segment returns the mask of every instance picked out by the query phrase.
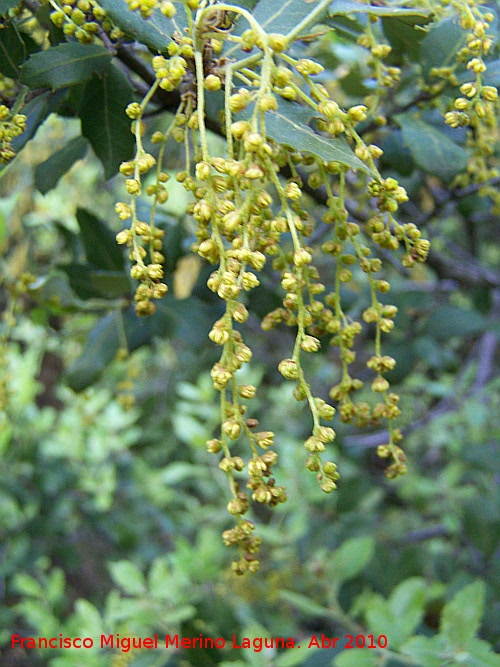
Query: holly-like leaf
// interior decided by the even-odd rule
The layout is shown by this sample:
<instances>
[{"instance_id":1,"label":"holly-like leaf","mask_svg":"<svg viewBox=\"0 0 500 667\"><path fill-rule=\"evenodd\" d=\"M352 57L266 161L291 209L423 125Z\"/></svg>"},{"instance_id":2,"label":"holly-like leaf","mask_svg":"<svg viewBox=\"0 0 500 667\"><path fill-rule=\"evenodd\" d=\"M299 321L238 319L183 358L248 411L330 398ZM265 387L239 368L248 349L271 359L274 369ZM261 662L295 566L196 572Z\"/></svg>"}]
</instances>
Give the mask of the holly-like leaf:
<instances>
[{"instance_id":1,"label":"holly-like leaf","mask_svg":"<svg viewBox=\"0 0 500 667\"><path fill-rule=\"evenodd\" d=\"M111 60L111 54L103 47L96 44L83 44L76 42L71 42L53 47L47 50L32 54L23 67L20 79L22 83L33 89L42 88L50 88L54 90L73 85L89 80L93 74L102 72L108 67Z\"/></svg>"},{"instance_id":2,"label":"holly-like leaf","mask_svg":"<svg viewBox=\"0 0 500 667\"><path fill-rule=\"evenodd\" d=\"M90 142L94 151L104 166L106 180L115 175L122 161L129 159L133 155L134 147L134 138L130 130L130 120L125 113L125 109L133 98L133 90L126 76L115 66L111 64L101 76L94 75L86 87L79 112L82 125L82 133Z\"/></svg>"},{"instance_id":3,"label":"holly-like leaf","mask_svg":"<svg viewBox=\"0 0 500 667\"><path fill-rule=\"evenodd\" d=\"M409 150L417 166L424 171L437 176L447 182L466 167L468 159L468 154L466 150L454 142L445 134L425 121L418 114L406 113L397 115L395 119L402 131L404 144Z\"/></svg>"},{"instance_id":4,"label":"holly-like leaf","mask_svg":"<svg viewBox=\"0 0 500 667\"><path fill-rule=\"evenodd\" d=\"M65 146L36 167L35 174L35 183L39 191L43 194L54 188L61 177L68 172L76 161L84 158L88 147L87 140L80 136L74 138Z\"/></svg>"},{"instance_id":5,"label":"holly-like leaf","mask_svg":"<svg viewBox=\"0 0 500 667\"><path fill-rule=\"evenodd\" d=\"M267 112L265 117L267 135L279 143L293 148L298 151L311 153L326 162L335 161L352 168L357 169L373 175L372 170L357 157L344 139L323 137L315 133L307 124L312 117L312 112L296 104L280 102L279 110Z\"/></svg>"},{"instance_id":6,"label":"holly-like leaf","mask_svg":"<svg viewBox=\"0 0 500 667\"><path fill-rule=\"evenodd\" d=\"M87 259L92 266L99 269L114 271L119 271L124 269L124 259L122 251L116 242L115 234L111 231L109 227L84 209L77 209L76 217L81 231L81 236L84 246Z\"/></svg>"},{"instance_id":7,"label":"holly-like leaf","mask_svg":"<svg viewBox=\"0 0 500 667\"><path fill-rule=\"evenodd\" d=\"M134 12L130 10L125 0L103 0L99 3L105 10L107 14L121 30L143 44L158 52L164 52L167 48L175 31L184 34L184 29L187 25L187 17L184 8L178 3L177 11L173 19L168 19L157 9L150 18L146 20L142 18L139 12Z\"/></svg>"}]
</instances>

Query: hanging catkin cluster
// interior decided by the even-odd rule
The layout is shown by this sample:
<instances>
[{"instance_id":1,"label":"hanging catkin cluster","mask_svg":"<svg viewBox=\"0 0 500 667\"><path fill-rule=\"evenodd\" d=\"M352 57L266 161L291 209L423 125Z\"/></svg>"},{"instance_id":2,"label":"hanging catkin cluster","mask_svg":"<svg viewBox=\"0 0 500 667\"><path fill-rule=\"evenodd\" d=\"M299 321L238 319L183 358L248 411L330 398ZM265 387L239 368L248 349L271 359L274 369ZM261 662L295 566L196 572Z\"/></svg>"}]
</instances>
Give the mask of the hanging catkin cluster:
<instances>
[{"instance_id":1,"label":"hanging catkin cluster","mask_svg":"<svg viewBox=\"0 0 500 667\"><path fill-rule=\"evenodd\" d=\"M278 364L282 377L295 383L294 397L307 403L312 417L311 433L305 442L307 468L315 474L324 493L334 491L339 475L336 464L321 457L336 434L330 424L336 409L312 393L305 371L308 355L319 351L322 341L337 347L342 369L340 381L329 392L342 421L364 425L387 420L390 439L377 453L390 461L385 475L390 478L406 472L405 457L399 445L402 433L392 425L400 413L397 394L391 392L385 374L394 368L395 360L382 352L382 336L392 330L397 308L380 302L379 295L389 291L389 283L380 276L382 262L374 253L377 247L392 251L402 249L402 262L406 267L425 260L430 246L413 224L400 225L395 214L408 195L394 178L383 179L375 163L383 152L376 145L367 145L355 128L367 119L368 107L361 104L344 111L315 79L323 67L310 59L296 59L286 52L294 35L267 34L248 11L225 3L207 7L196 0L161 4L161 11L170 18L178 11L187 11L189 32L175 35L166 55L151 59L157 79L142 102L130 104L127 110L136 139L136 156L121 167L130 201L117 204L119 218L131 224L118 234L118 242L129 246L132 277L138 280L135 309L140 316L154 312L154 302L168 290L163 280L162 231L155 227L155 208L168 199L163 159L169 139L185 145L185 167L176 177L193 196L187 211L197 223L195 252L215 267L207 285L225 304L225 313L213 325L208 337L221 348L220 358L211 371L214 386L220 393L221 431L206 443L209 451L220 457L219 467L227 474L231 493L228 509L236 523L222 535L226 544L238 547L240 557L231 565L236 573L257 570L260 538L255 535L253 522L246 518L251 500L273 507L287 499L285 489L276 483L272 469L278 458L272 432L258 430L258 420L248 416L247 403L256 395L256 386L239 384L237 371L253 357L244 337L244 324L249 314L245 304L246 294L259 285L259 274L267 263L281 275L283 305L265 316L261 326L268 331L283 323L295 330L295 343L288 357ZM326 162L313 153L302 154L271 139L266 127L266 114L293 100L314 112L322 136L345 137L369 174L364 183L374 206L365 225L350 221L345 202L349 167L341 162ZM156 159L143 148L144 111L158 87L168 91L181 87L181 103L169 127L151 138L161 146ZM363 382L351 373L356 338L367 322L375 329L374 352L367 362L375 399L372 405L355 397ZM224 154L211 154L207 139L205 98L208 91L224 91L224 117L220 128L226 139ZM357 322L346 313L340 297L341 286L352 281L356 266L367 276L372 300ZM326 208L322 220L331 230L319 249L307 243L316 223L304 206L304 179L309 189L326 188ZM313 260L328 255L334 289L327 294ZM235 42L247 56L238 61L217 60L225 39ZM152 199L150 220L139 220L137 199L144 194ZM247 460L234 454L234 443L245 438L250 449ZM374 58L385 56L389 47L382 50L369 37L365 38ZM387 87L397 80L397 71L378 69ZM239 37L229 30L236 19L249 24ZM143 176L155 169L154 183L143 190ZM130 2L147 17L154 5Z\"/></svg>"}]
</instances>

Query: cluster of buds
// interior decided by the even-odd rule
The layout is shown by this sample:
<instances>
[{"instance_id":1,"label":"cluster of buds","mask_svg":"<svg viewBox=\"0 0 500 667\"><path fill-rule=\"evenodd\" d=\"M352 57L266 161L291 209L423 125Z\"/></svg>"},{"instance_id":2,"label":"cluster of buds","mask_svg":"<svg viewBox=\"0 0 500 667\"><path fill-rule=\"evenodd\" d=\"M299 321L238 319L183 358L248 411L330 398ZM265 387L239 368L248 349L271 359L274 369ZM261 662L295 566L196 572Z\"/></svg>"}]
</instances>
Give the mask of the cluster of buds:
<instances>
[{"instance_id":1,"label":"cluster of buds","mask_svg":"<svg viewBox=\"0 0 500 667\"><path fill-rule=\"evenodd\" d=\"M409 197L394 178L382 179L375 164L383 152L375 145L366 145L355 128L368 118L369 108L360 104L343 111L314 77L324 70L320 64L306 58L295 59L287 53L288 38L280 34L266 34L245 9L235 6L231 12L244 14L251 28L231 37L246 54L255 49L255 63L239 72L207 67L206 53L219 53L213 43L215 35L225 39L233 22L227 12L204 5L190 23L193 29L185 35L177 34L167 48L168 56L158 55L151 60L157 78L147 100L159 86L169 92L185 84L181 105L168 132L153 134L153 143L161 143L155 184L145 188L156 204L166 201L166 173L162 171L163 148L169 136L194 150L194 161L187 154L186 167L176 178L193 197L186 210L196 223L194 252L215 267L206 284L224 303L225 311L213 325L208 338L222 349L220 357L210 370L214 388L221 393L221 427L219 436L207 441L207 451L220 457L219 467L228 477L232 496L227 508L237 523L223 534L224 543L238 547L240 557L231 567L238 574L259 569L260 538L255 535L253 522L246 517L253 503L275 506L286 501L286 490L277 484L271 470L279 457L272 449L274 433L257 430L258 420L248 416L246 401L254 398L256 387L238 384L237 373L253 356L238 327L250 317L245 304L248 293L259 285L259 274L271 257L273 269L280 272L283 295L282 304L263 318L262 329L269 330L283 323L296 330L293 353L277 365L282 377L295 383L294 398L308 404L313 422L310 436L305 440L306 468L315 474L324 493L334 491L339 474L334 462L321 460L336 433L324 423L332 420L336 408L313 394L304 373L304 355L319 352L324 336L338 349L343 374L330 393L343 421L374 425L383 419L390 421L390 442L380 455L394 459L386 475L391 478L405 471L398 430L392 429L392 421L399 415L398 396L390 391L386 375L395 365L394 359L381 353L381 334L392 331L397 308L380 302L378 295L389 291L389 283L377 277L382 263L360 239L364 236L383 249L405 248L404 265L424 261L430 246L414 225L399 225L393 215ZM368 185L368 194L373 198L374 212L365 226L349 220L345 200L347 166L289 149L267 138L265 113L278 110L281 98L292 100L298 96L312 108L319 130L335 137L343 135L376 177ZM142 143L144 102L127 108L138 147L135 158L121 167L132 202L116 205L120 219L131 219L131 227L118 234L118 242L129 245L133 277L140 281L136 298L139 315L152 311L151 300L164 293L160 230L137 219L135 198L142 194L141 177L155 165L155 159L144 151ZM374 375L370 386L379 401L373 406L353 400L353 394L364 385L350 370L356 357L355 342L364 326L344 313L339 288L354 280L357 265L370 283L372 301L361 316L365 324L376 329L376 346L366 365ZM307 209L298 164L309 170L308 185L327 189L327 209L322 219L330 227L331 237L320 246L323 253L334 258L333 292L322 296L326 288L313 261L314 249L307 242L316 225ZM205 91L216 91L225 86L224 128L227 140L225 154L212 156L205 128ZM382 65L391 47L377 43L369 27L361 42L370 49L370 61L381 90L392 86L399 77L399 70ZM128 4L148 17L156 5L155 0L127 0ZM233 453L244 437L252 449L248 462ZM176 11L173 3L164 1L160 8L170 19ZM278 173L285 164L292 170L286 183ZM186 0L185 8L199 10L199 0ZM232 75L244 82L240 88L233 85ZM291 239L291 247L283 246L283 234ZM242 488L241 476L247 471L246 489Z\"/></svg>"},{"instance_id":2,"label":"cluster of buds","mask_svg":"<svg viewBox=\"0 0 500 667\"><path fill-rule=\"evenodd\" d=\"M0 164L7 164L12 161L16 154L11 145L13 139L22 134L26 127L26 117L21 114L12 114L8 107L2 104L0 107Z\"/></svg>"},{"instance_id":3,"label":"cluster of buds","mask_svg":"<svg viewBox=\"0 0 500 667\"><path fill-rule=\"evenodd\" d=\"M102 31L108 34L110 38L114 41L121 39L124 35L122 31L111 22L105 11L95 0L60 0L57 4L53 2L58 8L51 12L49 16L53 24L59 28L61 28L66 35L76 38L79 42L84 44L93 43L96 35Z\"/></svg>"}]
</instances>

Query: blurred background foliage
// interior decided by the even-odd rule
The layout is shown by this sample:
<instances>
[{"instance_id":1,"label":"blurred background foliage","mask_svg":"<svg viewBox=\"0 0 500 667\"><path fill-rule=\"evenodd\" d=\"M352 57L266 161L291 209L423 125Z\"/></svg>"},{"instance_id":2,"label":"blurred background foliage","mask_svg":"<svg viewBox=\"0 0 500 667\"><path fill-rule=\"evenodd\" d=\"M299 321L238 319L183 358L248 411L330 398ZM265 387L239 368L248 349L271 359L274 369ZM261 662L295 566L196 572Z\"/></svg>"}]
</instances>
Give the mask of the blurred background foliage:
<instances>
[{"instance_id":1,"label":"blurred background foliage","mask_svg":"<svg viewBox=\"0 0 500 667\"><path fill-rule=\"evenodd\" d=\"M500 643L500 390L498 367L500 257L498 218L473 189L454 206L431 207L429 193L446 196L446 174L424 176L416 155L403 154L399 128L385 134L385 176L395 174L421 207L417 213L434 243L430 266L406 271L389 264L390 302L399 307L395 330L384 350L399 362L390 379L400 393L410 473L397 481L387 481L373 448L384 441L384 434L358 432L340 423L332 452L342 474L338 492L326 497L303 467L303 441L310 429L307 416L291 395L293 387L282 383L275 367L293 341L288 330L263 335L257 319L279 303L279 282L270 270L251 296L247 340L255 353L255 363L238 377L260 386L253 415L277 434L277 480L287 488L289 500L271 513L255 507L264 543L259 574L238 579L227 570L229 555L219 535L227 526L224 475L204 446L219 421L217 401L208 372L218 354L206 336L221 307L204 284L211 268L188 256L194 230L184 216L185 192L175 184L157 222L164 227L170 292L153 317L138 321L127 302L131 288L114 236L119 224L112 208L123 193L122 178L104 181L100 163L79 135L79 121L51 115L0 180L0 241L3 250L1 387L3 406L0 439L0 552L2 599L0 626L3 665L132 667L197 665L342 667L471 665L499 666ZM387 635L388 651L344 650L345 638L334 649L281 651L271 649L158 651L26 650L11 647L11 634L26 636L92 636L114 633L139 637L179 632L188 637L297 637L305 648L311 636ZM346 101L354 102L366 94L359 47L339 42L330 33L312 50L337 75ZM310 360L309 376L318 396L326 396L341 372L330 348ZM345 298L354 314L365 309L370 294L361 281L346 288ZM336 27L356 36L356 21L337 20ZM19 288L27 271L37 276L28 291ZM396 45L398 37L388 24L385 31ZM405 216L417 215L409 203ZM370 345L368 332L360 346Z\"/></svg>"}]
</instances>

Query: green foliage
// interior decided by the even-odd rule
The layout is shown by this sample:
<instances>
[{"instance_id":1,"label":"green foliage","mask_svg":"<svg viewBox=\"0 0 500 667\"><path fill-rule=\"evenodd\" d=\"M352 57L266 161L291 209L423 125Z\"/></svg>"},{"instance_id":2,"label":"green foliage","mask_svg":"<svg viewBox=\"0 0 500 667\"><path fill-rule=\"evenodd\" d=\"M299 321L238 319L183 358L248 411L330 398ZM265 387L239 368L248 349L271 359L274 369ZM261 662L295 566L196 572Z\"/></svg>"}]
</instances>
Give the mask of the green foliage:
<instances>
[{"instance_id":1,"label":"green foliage","mask_svg":"<svg viewBox=\"0 0 500 667\"><path fill-rule=\"evenodd\" d=\"M498 380L498 86L500 85L497 4L405 3L413 6L367 5L349 0L242 0L221 10L221 4L108 0L21 5L16 0L0 0L0 562L1 564L0 663L34 667L500 667L500 384ZM260 571L241 578L230 571L227 536L249 518L261 536ZM12 637L92 637L95 646L85 649L12 647ZM240 539L233 572L257 566L258 542ZM179 639L222 637L224 646L165 647L165 634ZM117 646L117 638L159 638L159 648ZM261 475L250 474L250 463L276 451L280 456ZM236 421L249 439L226 437L219 423ZM216 365L234 363L231 382L214 382ZM140 286L155 310L145 318L137 307ZM330 443L330 398L336 408L336 439ZM291 638L294 648L272 645L271 638ZM225 471L223 461L243 462L245 468ZM241 213L233 228L223 220L228 213ZM362 321L360 334L346 336L354 322ZM233 504L245 492L246 514ZM202 201L218 212L204 219ZM386 477L380 458L393 457ZM337 463L319 461L316 447ZM237 252L241 243L255 264ZM216 285L237 287L237 297ZM406 456L397 444L403 431Z\"/></svg>"}]
</instances>

